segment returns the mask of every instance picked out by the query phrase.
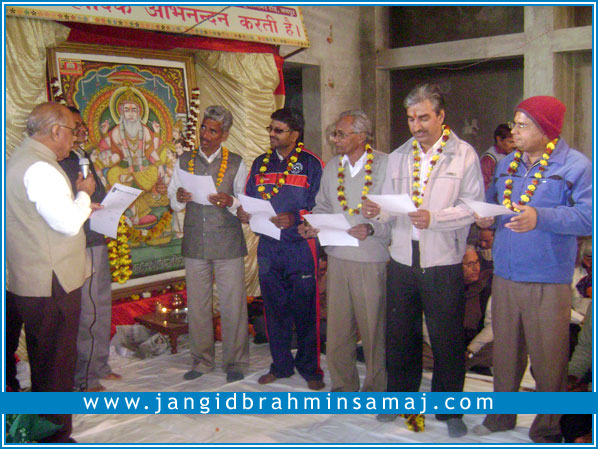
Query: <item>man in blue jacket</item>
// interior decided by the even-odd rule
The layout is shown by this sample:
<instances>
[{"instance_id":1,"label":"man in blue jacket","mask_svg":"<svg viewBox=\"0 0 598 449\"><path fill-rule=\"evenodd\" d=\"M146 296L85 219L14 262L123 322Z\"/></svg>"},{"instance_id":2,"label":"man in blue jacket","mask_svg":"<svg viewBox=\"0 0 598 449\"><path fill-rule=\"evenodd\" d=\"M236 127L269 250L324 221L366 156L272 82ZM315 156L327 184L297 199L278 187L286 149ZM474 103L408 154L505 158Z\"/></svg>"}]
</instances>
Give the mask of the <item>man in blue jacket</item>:
<instances>
[{"instance_id":1,"label":"man in blue jacket","mask_svg":"<svg viewBox=\"0 0 598 449\"><path fill-rule=\"evenodd\" d=\"M305 239L296 231L302 216L314 207L323 169L322 161L304 147L300 140L303 133L304 122L301 114L289 107L275 111L271 116L271 124L267 127L271 149L254 160L245 188L248 196L270 201L277 215L270 220L281 230L280 241L265 235L260 235L257 252L261 293L264 301L268 337L273 362L269 371L258 379L259 384L264 385L293 375L296 369L306 381L310 390L322 390L325 386L319 360L319 304L316 279L317 249L315 238ZM291 352L292 326L296 328L298 349L295 358ZM251 215L239 207L236 214L243 223L248 223Z\"/></svg>"},{"instance_id":2,"label":"man in blue jacket","mask_svg":"<svg viewBox=\"0 0 598 449\"><path fill-rule=\"evenodd\" d=\"M525 100L516 107L512 133L517 149L498 164L494 179L486 194L487 202L502 204L516 211L517 215L502 215L497 218L493 250L494 266L492 314L494 337L494 392L518 392L529 354L538 392L566 392L570 312L571 308L571 284L577 247L576 237L592 234L592 169L590 161L578 151L571 149L560 135L566 107L558 99L547 96L536 96ZM559 415L538 414L529 431L530 438L537 443L561 442ZM474 433L480 435L513 429L516 424L516 414L487 415L482 425L475 428ZM476 219L480 226L489 227L494 219Z\"/></svg>"}]
</instances>

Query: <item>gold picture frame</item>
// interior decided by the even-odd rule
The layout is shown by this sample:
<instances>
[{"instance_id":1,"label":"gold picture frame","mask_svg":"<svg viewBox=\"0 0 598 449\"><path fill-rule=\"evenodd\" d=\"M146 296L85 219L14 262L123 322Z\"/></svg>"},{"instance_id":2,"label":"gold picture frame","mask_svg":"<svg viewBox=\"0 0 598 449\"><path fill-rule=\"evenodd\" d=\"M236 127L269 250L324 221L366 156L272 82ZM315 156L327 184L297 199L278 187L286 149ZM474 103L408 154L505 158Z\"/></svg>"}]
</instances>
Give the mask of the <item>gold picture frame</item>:
<instances>
[{"instance_id":1,"label":"gold picture frame","mask_svg":"<svg viewBox=\"0 0 598 449\"><path fill-rule=\"evenodd\" d=\"M130 239L133 279L182 269L184 265L180 249L182 233L182 217L170 212L168 197L163 188L170 181L176 160L184 148L184 134L192 88L197 87L192 53L180 51L161 51L83 44L64 44L47 50L48 70L52 99L59 91L67 104L78 108L89 129L89 140L85 148L102 180L108 189L116 183L138 188L144 191L125 213L127 225L146 237L140 240Z\"/></svg>"}]
</instances>

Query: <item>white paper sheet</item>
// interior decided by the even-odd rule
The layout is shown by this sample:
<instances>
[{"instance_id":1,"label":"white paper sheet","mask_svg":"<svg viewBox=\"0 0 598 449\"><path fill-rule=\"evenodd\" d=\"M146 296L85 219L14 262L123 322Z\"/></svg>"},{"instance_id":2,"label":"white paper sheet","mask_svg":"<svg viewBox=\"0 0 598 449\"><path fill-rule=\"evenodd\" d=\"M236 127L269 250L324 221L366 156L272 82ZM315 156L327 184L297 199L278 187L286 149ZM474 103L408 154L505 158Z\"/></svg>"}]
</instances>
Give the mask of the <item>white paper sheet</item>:
<instances>
[{"instance_id":1,"label":"white paper sheet","mask_svg":"<svg viewBox=\"0 0 598 449\"><path fill-rule=\"evenodd\" d=\"M514 215L517 213L512 211L503 205L493 204L477 201L469 199L463 199L463 202L469 206L478 216L482 218L498 216L499 215Z\"/></svg>"},{"instance_id":2,"label":"white paper sheet","mask_svg":"<svg viewBox=\"0 0 598 449\"><path fill-rule=\"evenodd\" d=\"M121 216L130 204L134 202L142 192L142 190L123 185L117 183L113 185L102 202L103 208L94 211L90 218L90 229L94 231L116 239L119 221Z\"/></svg>"},{"instance_id":3,"label":"white paper sheet","mask_svg":"<svg viewBox=\"0 0 598 449\"><path fill-rule=\"evenodd\" d=\"M318 238L322 246L351 246L358 247L359 243L358 239L346 233L351 227L343 213L336 214L307 214L302 217L313 227L319 229Z\"/></svg>"},{"instance_id":4,"label":"white paper sheet","mask_svg":"<svg viewBox=\"0 0 598 449\"><path fill-rule=\"evenodd\" d=\"M389 194L385 195L368 195L368 199L380 206L382 210L391 215L403 215L417 210L409 195L405 194Z\"/></svg>"},{"instance_id":5,"label":"white paper sheet","mask_svg":"<svg viewBox=\"0 0 598 449\"><path fill-rule=\"evenodd\" d=\"M177 163L176 165L176 170L178 170L179 178L183 188L192 194L192 201L204 205L213 205L208 201L208 196L212 194L216 194L217 192L212 176L197 176L181 169Z\"/></svg>"},{"instance_id":6,"label":"white paper sheet","mask_svg":"<svg viewBox=\"0 0 598 449\"><path fill-rule=\"evenodd\" d=\"M252 214L249 223L251 229L254 233L258 233L266 235L278 240L280 240L281 230L274 225L269 219L277 215L270 202L265 200L251 197L239 193L238 198L245 212Z\"/></svg>"}]
</instances>

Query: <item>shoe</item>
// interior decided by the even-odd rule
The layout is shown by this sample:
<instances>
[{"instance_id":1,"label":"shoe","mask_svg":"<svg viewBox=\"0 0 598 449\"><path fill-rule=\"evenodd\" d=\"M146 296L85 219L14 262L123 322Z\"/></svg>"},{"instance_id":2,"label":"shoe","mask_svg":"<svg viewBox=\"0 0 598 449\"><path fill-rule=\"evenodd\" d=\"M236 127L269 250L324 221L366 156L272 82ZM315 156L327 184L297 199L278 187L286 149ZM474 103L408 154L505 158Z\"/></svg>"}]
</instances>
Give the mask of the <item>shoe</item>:
<instances>
[{"instance_id":1,"label":"shoe","mask_svg":"<svg viewBox=\"0 0 598 449\"><path fill-rule=\"evenodd\" d=\"M240 372L239 371L229 370L228 372L227 370L226 380L228 383L238 381L244 379L244 375Z\"/></svg>"},{"instance_id":2,"label":"shoe","mask_svg":"<svg viewBox=\"0 0 598 449\"><path fill-rule=\"evenodd\" d=\"M258 384L265 385L273 382L277 380L278 379L275 375L271 373L267 373L267 374L261 376L258 380Z\"/></svg>"},{"instance_id":3,"label":"shoe","mask_svg":"<svg viewBox=\"0 0 598 449\"><path fill-rule=\"evenodd\" d=\"M203 373L193 370L189 370L191 371L186 372L183 377L186 380L193 380L198 378L202 376L204 374Z\"/></svg>"},{"instance_id":4,"label":"shoe","mask_svg":"<svg viewBox=\"0 0 598 449\"><path fill-rule=\"evenodd\" d=\"M106 391L106 387L102 386L104 385L99 384L99 385L94 387L90 387L86 389L82 390L82 392L101 392Z\"/></svg>"},{"instance_id":5,"label":"shoe","mask_svg":"<svg viewBox=\"0 0 598 449\"><path fill-rule=\"evenodd\" d=\"M307 385L310 390L314 390L316 391L321 390L325 387L325 383L321 380L309 380L307 383Z\"/></svg>"},{"instance_id":6,"label":"shoe","mask_svg":"<svg viewBox=\"0 0 598 449\"><path fill-rule=\"evenodd\" d=\"M122 378L122 376L121 375L114 372L112 372L110 373L102 378L102 379L107 380L121 380Z\"/></svg>"},{"instance_id":7,"label":"shoe","mask_svg":"<svg viewBox=\"0 0 598 449\"><path fill-rule=\"evenodd\" d=\"M390 414L379 414L376 416L376 420L380 422L391 422L395 420L396 418L400 416L400 414L392 413L388 413Z\"/></svg>"},{"instance_id":8,"label":"shoe","mask_svg":"<svg viewBox=\"0 0 598 449\"><path fill-rule=\"evenodd\" d=\"M446 422L448 429L448 433L449 437L454 438L459 438L467 434L467 428L461 418L450 418Z\"/></svg>"}]
</instances>

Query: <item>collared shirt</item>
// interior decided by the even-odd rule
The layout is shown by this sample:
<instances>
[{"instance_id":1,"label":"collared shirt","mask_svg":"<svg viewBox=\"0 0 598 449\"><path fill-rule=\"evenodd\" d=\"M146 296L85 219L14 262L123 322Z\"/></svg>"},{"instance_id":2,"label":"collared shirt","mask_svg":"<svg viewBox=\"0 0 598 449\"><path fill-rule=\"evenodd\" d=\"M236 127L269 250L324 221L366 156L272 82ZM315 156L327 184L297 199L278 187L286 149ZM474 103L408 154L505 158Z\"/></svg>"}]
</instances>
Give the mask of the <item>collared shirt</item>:
<instances>
[{"instance_id":1,"label":"collared shirt","mask_svg":"<svg viewBox=\"0 0 598 449\"><path fill-rule=\"evenodd\" d=\"M350 172L352 178L356 176L366 163L367 157L367 152L364 151L361 157L356 161L354 165L350 164L349 158L345 153L341 160L344 167L348 164Z\"/></svg>"},{"instance_id":2,"label":"collared shirt","mask_svg":"<svg viewBox=\"0 0 598 449\"><path fill-rule=\"evenodd\" d=\"M418 141L418 145L420 152L420 191L424 192L423 195L427 195L427 188L425 192L424 190L424 186L428 178L428 174L431 160L433 155L440 146L442 139L442 134L441 137L435 142L433 146L429 148L427 152L424 152L422 148L420 143ZM412 240L420 241L421 230L412 225Z\"/></svg>"},{"instance_id":3,"label":"collared shirt","mask_svg":"<svg viewBox=\"0 0 598 449\"><path fill-rule=\"evenodd\" d=\"M247 169L244 163L241 163L233 180L233 204L227 208L232 214L236 214L236 210L240 206L240 202L237 197L239 193L244 193L245 185L247 178ZM177 169L175 169L168 187L168 193L173 209L178 212L185 208L185 203L179 203L176 199L176 192L182 185ZM210 164L222 154L222 145L209 157L199 148L198 155L203 158ZM174 164L178 166L178 161Z\"/></svg>"},{"instance_id":4,"label":"collared shirt","mask_svg":"<svg viewBox=\"0 0 598 449\"><path fill-rule=\"evenodd\" d=\"M75 236L91 213L91 200L88 194L82 191L78 192L73 201L71 187L63 175L48 163L39 161L33 164L26 170L23 180L29 200L34 203L38 212L53 230L69 236Z\"/></svg>"}]
</instances>

